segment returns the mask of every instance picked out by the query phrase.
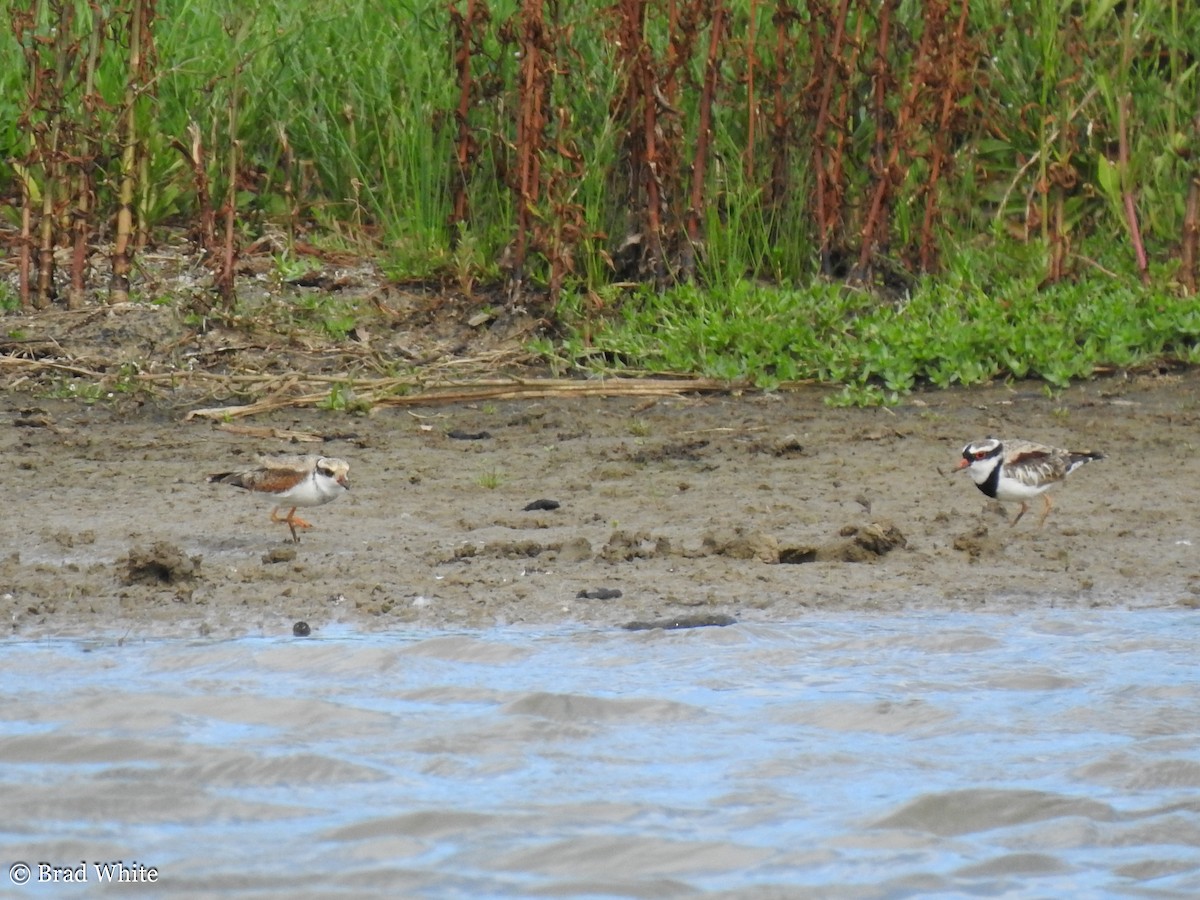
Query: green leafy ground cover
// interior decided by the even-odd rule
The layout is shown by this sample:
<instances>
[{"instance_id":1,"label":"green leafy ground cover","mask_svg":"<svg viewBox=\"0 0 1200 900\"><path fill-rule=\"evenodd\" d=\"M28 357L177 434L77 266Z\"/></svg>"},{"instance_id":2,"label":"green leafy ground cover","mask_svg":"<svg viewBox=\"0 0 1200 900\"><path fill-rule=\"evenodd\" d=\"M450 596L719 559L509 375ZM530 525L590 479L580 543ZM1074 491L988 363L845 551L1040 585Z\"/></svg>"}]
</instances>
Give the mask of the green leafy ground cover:
<instances>
[{"instance_id":1,"label":"green leafy ground cover","mask_svg":"<svg viewBox=\"0 0 1200 900\"><path fill-rule=\"evenodd\" d=\"M641 288L606 316L574 307L562 310L568 333L560 342L543 341L538 349L555 365L580 361L596 371L640 370L693 373L751 383L765 390L806 378L845 386L832 402L855 404L891 403L918 385L969 386L1000 378L1040 378L1053 389L1106 370L1134 367L1159 360L1200 363L1200 302L1169 288L1156 289L1102 275L1040 289L1032 277L985 284L996 267L964 256L944 277L923 279L910 295L888 300L841 284L817 283L805 288L783 288L746 280L722 292L685 285L662 293Z\"/></svg>"}]
</instances>

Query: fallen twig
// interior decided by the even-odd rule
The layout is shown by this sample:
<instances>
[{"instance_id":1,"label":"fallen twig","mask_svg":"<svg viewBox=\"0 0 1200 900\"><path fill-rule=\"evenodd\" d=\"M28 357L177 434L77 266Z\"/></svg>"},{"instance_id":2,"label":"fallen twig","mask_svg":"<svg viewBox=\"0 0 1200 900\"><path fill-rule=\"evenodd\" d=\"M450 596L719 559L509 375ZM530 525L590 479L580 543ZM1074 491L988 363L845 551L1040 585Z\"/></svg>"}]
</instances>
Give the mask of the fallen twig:
<instances>
[{"instance_id":1,"label":"fallen twig","mask_svg":"<svg viewBox=\"0 0 1200 900\"><path fill-rule=\"evenodd\" d=\"M421 406L489 400L582 396L666 396L690 393L719 393L737 389L739 385L722 380L702 378L602 379L583 381L559 379L537 379L428 385L418 393L395 393L399 387L413 387L413 383L398 379L384 379L384 384L356 383L350 385L358 399L373 406L386 407ZM328 393L323 392L289 397L272 397L248 404L191 410L184 416L185 421L201 418L226 420L251 416L286 408L313 406L328 399Z\"/></svg>"},{"instance_id":2,"label":"fallen twig","mask_svg":"<svg viewBox=\"0 0 1200 900\"><path fill-rule=\"evenodd\" d=\"M315 433L284 429L267 426L255 426L226 422L216 425L216 429L233 434L264 439L273 439L296 442L317 443L326 441L326 437Z\"/></svg>"}]
</instances>

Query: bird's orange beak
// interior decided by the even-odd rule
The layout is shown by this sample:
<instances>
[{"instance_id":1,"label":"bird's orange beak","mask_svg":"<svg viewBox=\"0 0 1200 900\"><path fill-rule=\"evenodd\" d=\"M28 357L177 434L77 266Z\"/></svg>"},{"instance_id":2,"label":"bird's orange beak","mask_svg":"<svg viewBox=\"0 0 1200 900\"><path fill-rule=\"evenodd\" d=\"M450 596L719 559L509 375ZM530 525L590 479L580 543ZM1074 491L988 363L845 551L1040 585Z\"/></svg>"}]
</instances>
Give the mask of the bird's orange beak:
<instances>
[{"instance_id":1,"label":"bird's orange beak","mask_svg":"<svg viewBox=\"0 0 1200 900\"><path fill-rule=\"evenodd\" d=\"M955 467L955 471L960 471L968 467L971 463L966 459L964 458L959 460L959 461Z\"/></svg>"}]
</instances>

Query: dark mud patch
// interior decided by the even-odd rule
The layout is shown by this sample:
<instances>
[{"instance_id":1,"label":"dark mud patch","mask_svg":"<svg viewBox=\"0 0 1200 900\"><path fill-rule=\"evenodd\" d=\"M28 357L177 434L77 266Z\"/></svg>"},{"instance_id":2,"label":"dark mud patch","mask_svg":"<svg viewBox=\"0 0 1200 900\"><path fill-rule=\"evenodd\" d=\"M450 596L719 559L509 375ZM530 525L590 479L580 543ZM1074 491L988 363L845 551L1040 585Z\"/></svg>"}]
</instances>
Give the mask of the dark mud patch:
<instances>
[{"instance_id":1,"label":"dark mud patch","mask_svg":"<svg viewBox=\"0 0 1200 900\"><path fill-rule=\"evenodd\" d=\"M710 446L710 441L701 439L681 442L665 442L652 447L645 447L634 450L622 448L617 455L637 465L644 465L668 461L700 462L704 455L703 451Z\"/></svg>"},{"instance_id":2,"label":"dark mud patch","mask_svg":"<svg viewBox=\"0 0 1200 900\"><path fill-rule=\"evenodd\" d=\"M165 541L156 541L149 548L133 547L119 565L122 583L126 585L150 585L155 586L176 585L193 581L200 577L201 556L188 556L180 547Z\"/></svg>"},{"instance_id":3,"label":"dark mud patch","mask_svg":"<svg viewBox=\"0 0 1200 900\"><path fill-rule=\"evenodd\" d=\"M765 440L757 440L749 444L748 448L751 453L759 453L784 458L792 458L801 456L804 452L804 445L795 434L790 434L780 438L772 438Z\"/></svg>"}]
</instances>

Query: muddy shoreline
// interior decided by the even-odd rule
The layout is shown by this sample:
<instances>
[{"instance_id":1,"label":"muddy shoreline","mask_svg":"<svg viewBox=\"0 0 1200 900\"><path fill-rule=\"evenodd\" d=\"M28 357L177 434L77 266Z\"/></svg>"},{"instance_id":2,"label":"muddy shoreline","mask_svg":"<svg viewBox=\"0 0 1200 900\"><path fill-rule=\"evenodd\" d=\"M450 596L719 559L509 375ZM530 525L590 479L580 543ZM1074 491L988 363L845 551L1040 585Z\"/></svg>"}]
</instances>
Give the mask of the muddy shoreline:
<instances>
[{"instance_id":1,"label":"muddy shoreline","mask_svg":"<svg viewBox=\"0 0 1200 900\"><path fill-rule=\"evenodd\" d=\"M49 401L15 390L0 396L0 448L7 463L7 509L0 528L0 610L10 635L204 636L285 635L304 620L316 635L337 624L358 629L620 626L793 620L848 611L895 613L910 609L1007 611L1050 606L1103 607L1192 606L1200 602L1195 486L1200 483L1195 443L1200 413L1200 377L1179 372L1094 380L1051 396L1036 382L965 391L915 393L894 409L837 409L826 406L822 388L776 394L548 399L377 410L372 416L292 409L253 422L318 439L311 443L234 433L208 421L183 422L186 406ZM963 477L949 474L963 443L991 433L1104 452L1107 458L1072 475L1043 530L1031 514L1016 527ZM345 499L310 512L315 527L294 546L264 499L203 481L205 474L247 464L262 452L321 452L350 460L352 491ZM524 509L537 500L557 500L557 509Z\"/></svg>"}]
</instances>

